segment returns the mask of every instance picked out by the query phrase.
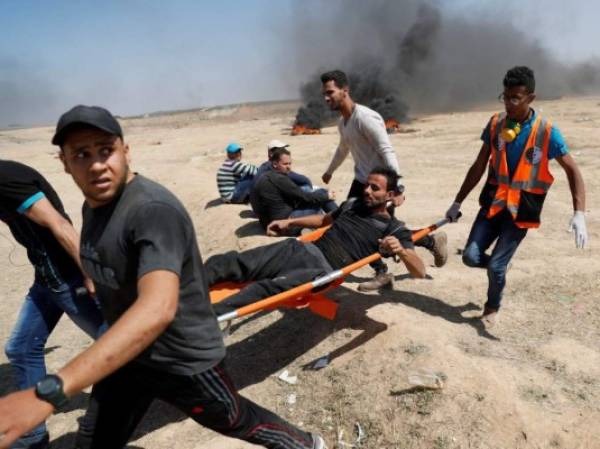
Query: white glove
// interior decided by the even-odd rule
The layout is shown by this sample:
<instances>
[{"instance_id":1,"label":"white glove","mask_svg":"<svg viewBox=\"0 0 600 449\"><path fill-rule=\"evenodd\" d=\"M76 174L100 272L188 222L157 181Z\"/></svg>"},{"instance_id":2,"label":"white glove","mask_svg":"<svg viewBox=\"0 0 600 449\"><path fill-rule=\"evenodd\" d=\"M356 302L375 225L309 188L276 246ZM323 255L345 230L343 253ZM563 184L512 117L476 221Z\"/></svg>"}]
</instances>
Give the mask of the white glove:
<instances>
[{"instance_id":1,"label":"white glove","mask_svg":"<svg viewBox=\"0 0 600 449\"><path fill-rule=\"evenodd\" d=\"M457 222L460 217L461 213L460 212L461 203L456 202L455 201L447 211L445 216L452 222Z\"/></svg>"},{"instance_id":2,"label":"white glove","mask_svg":"<svg viewBox=\"0 0 600 449\"><path fill-rule=\"evenodd\" d=\"M585 220L584 212L582 211L576 210L570 222L569 227L569 232L573 232L575 236L575 243L577 248L584 248L585 244L587 243L588 237Z\"/></svg>"}]
</instances>

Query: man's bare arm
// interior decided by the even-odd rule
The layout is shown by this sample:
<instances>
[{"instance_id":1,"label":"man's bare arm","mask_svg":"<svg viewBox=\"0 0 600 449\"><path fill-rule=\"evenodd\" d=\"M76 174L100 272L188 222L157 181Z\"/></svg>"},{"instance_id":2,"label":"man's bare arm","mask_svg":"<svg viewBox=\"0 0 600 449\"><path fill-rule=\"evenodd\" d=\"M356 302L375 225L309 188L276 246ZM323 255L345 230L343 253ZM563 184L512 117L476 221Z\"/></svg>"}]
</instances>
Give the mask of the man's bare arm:
<instances>
[{"instance_id":1,"label":"man's bare arm","mask_svg":"<svg viewBox=\"0 0 600 449\"><path fill-rule=\"evenodd\" d=\"M163 270L148 273L138 280L138 298L116 323L91 346L73 359L57 373L63 381L65 394L71 396L106 377L133 359L152 343L174 319L178 304L179 286L179 278L175 273ZM6 434L4 439L0 441L0 449L7 447L22 434L30 430L49 416L52 412L52 405L37 398L32 388L12 394L0 399L0 433Z\"/></svg>"},{"instance_id":2,"label":"man's bare arm","mask_svg":"<svg viewBox=\"0 0 600 449\"><path fill-rule=\"evenodd\" d=\"M414 250L415 249L404 248L398 239L393 236L388 236L380 241L380 248L384 253L393 254L399 257L405 265L412 276L416 278L424 278L426 275L426 271L425 266L422 260Z\"/></svg>"},{"instance_id":3,"label":"man's bare arm","mask_svg":"<svg viewBox=\"0 0 600 449\"><path fill-rule=\"evenodd\" d=\"M326 183L324 184L328 184L331 178L334 171L340 166L347 156L349 152L349 147L340 140L340 142L328 167L321 179Z\"/></svg>"},{"instance_id":4,"label":"man's bare arm","mask_svg":"<svg viewBox=\"0 0 600 449\"><path fill-rule=\"evenodd\" d=\"M275 220L268 225L267 230L267 234L271 236L275 236L291 227L298 227L317 228L329 225L333 222L333 218L330 213L323 215L319 214L301 217Z\"/></svg>"},{"instance_id":5,"label":"man's bare arm","mask_svg":"<svg viewBox=\"0 0 600 449\"><path fill-rule=\"evenodd\" d=\"M556 157L557 162L562 166L567 176L572 197L573 207L574 211L580 211L585 212L585 187L582 175L575 161L569 153L563 156Z\"/></svg>"},{"instance_id":6,"label":"man's bare arm","mask_svg":"<svg viewBox=\"0 0 600 449\"><path fill-rule=\"evenodd\" d=\"M469 169L455 198L455 202L462 203L467 196L478 183L483 175L486 169L490 155L490 148L487 144L483 144L474 162Z\"/></svg>"},{"instance_id":7,"label":"man's bare arm","mask_svg":"<svg viewBox=\"0 0 600 449\"><path fill-rule=\"evenodd\" d=\"M159 270L148 273L138 280L138 298L128 310L92 346L75 358L59 371L58 375L63 379L65 394L70 395L75 394L90 385L95 383L118 369L137 356L155 340L173 320L177 309L179 292L179 277L174 273L170 271Z\"/></svg>"},{"instance_id":8,"label":"man's bare arm","mask_svg":"<svg viewBox=\"0 0 600 449\"><path fill-rule=\"evenodd\" d=\"M400 258L405 265L411 275L416 278L425 278L426 274L426 269L424 264L422 260L415 251L414 249L407 249L403 248L403 249L396 253Z\"/></svg>"},{"instance_id":9,"label":"man's bare arm","mask_svg":"<svg viewBox=\"0 0 600 449\"><path fill-rule=\"evenodd\" d=\"M48 199L44 197L37 201L23 213L25 216L37 224L49 229L59 243L77 264L84 274L80 261L79 250L80 243L79 240L79 235L71 223L58 212L53 206Z\"/></svg>"}]
</instances>

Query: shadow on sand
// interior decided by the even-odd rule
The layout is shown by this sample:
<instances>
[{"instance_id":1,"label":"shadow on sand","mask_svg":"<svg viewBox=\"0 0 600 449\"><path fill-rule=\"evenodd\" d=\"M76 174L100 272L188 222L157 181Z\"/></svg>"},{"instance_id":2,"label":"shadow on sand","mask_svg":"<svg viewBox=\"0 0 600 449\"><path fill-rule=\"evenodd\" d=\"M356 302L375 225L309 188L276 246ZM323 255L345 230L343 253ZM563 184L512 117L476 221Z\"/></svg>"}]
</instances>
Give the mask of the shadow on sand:
<instances>
[{"instance_id":1,"label":"shadow on sand","mask_svg":"<svg viewBox=\"0 0 600 449\"><path fill-rule=\"evenodd\" d=\"M492 339L497 338L489 334L479 320L462 316L463 312L481 309L478 305L470 302L459 306L449 305L436 298L408 291L398 290L386 290L380 295L364 294L341 286L328 295L340 303L337 318L332 322L303 310L284 309L282 317L273 323L235 343L228 346L226 364L229 372L237 388L241 389L263 381L270 376L282 370L295 360L319 344L333 333L343 328L363 331L352 340L337 348L328 354L330 361L364 344L387 329L387 325L370 318L367 313L370 308L384 303L401 304L457 324L467 324L473 327L481 337ZM134 438L138 438L166 425L186 418L182 413L170 406L156 400L136 430ZM232 325L230 331L234 332L245 326L251 325L268 311L244 318ZM66 434L53 443L52 447L58 449L70 447L65 443L74 441L74 434ZM313 360L304 366L305 369L312 369ZM134 445L127 448L134 449Z\"/></svg>"},{"instance_id":2,"label":"shadow on sand","mask_svg":"<svg viewBox=\"0 0 600 449\"><path fill-rule=\"evenodd\" d=\"M235 235L239 238L248 237L252 236L265 235L265 232L258 220L253 220L255 221L248 222L242 225L235 230Z\"/></svg>"},{"instance_id":3,"label":"shadow on sand","mask_svg":"<svg viewBox=\"0 0 600 449\"><path fill-rule=\"evenodd\" d=\"M258 217L256 213L253 210L247 209L239 212L239 217L243 219L258 219Z\"/></svg>"},{"instance_id":4,"label":"shadow on sand","mask_svg":"<svg viewBox=\"0 0 600 449\"><path fill-rule=\"evenodd\" d=\"M239 389L262 381L271 375L279 371L320 343L334 332L344 328L363 331L352 340L328 354L330 361L362 345L380 333L387 329L387 325L370 318L367 313L370 308L385 303L402 304L456 324L467 324L473 327L481 337L492 339L497 338L487 332L480 320L462 316L465 311L480 310L479 306L471 302L463 305L451 306L436 298L408 291L396 290L387 290L381 295L364 294L342 287L328 294L331 298L337 300L340 304L337 318L332 322L302 310L285 310L281 319L227 348L227 368ZM247 321L232 325L231 331L234 332ZM310 369L313 361L304 366ZM257 319L253 315L246 320Z\"/></svg>"},{"instance_id":5,"label":"shadow on sand","mask_svg":"<svg viewBox=\"0 0 600 449\"><path fill-rule=\"evenodd\" d=\"M218 206L222 204L226 204L220 199L222 198L217 198L207 202L204 208L205 210L210 208Z\"/></svg>"}]
</instances>

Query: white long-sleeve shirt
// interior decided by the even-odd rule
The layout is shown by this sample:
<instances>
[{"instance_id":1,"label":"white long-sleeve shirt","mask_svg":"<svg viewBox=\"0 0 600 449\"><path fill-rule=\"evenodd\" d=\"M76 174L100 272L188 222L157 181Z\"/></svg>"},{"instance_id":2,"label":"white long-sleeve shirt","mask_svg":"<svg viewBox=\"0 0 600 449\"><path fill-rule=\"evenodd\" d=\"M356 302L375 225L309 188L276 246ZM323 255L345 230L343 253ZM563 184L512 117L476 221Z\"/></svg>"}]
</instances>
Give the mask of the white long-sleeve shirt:
<instances>
[{"instance_id":1,"label":"white long-sleeve shirt","mask_svg":"<svg viewBox=\"0 0 600 449\"><path fill-rule=\"evenodd\" d=\"M372 169L378 166L388 167L400 174L397 156L390 142L385 126L385 122L379 113L365 106L356 104L353 113L345 124L344 117L340 118L338 125L340 136L340 142L326 172L332 174L341 164L350 152L354 160L355 179L362 183L366 183L368 175Z\"/></svg>"}]
</instances>

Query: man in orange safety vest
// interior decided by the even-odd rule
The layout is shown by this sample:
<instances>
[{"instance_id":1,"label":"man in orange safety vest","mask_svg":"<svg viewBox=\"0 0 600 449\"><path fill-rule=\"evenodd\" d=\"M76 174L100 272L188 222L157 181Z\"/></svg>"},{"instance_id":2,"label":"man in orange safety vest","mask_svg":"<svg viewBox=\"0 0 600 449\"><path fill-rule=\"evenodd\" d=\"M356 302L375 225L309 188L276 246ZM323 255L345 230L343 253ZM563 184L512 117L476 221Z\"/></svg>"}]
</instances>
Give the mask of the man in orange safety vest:
<instances>
[{"instance_id":1,"label":"man in orange safety vest","mask_svg":"<svg viewBox=\"0 0 600 449\"><path fill-rule=\"evenodd\" d=\"M508 264L529 229L539 227L542 208L547 193L554 179L549 169L549 161L555 159L566 172L572 196L574 212L569 229L575 233L575 243L578 248L583 248L588 240L584 214L585 206L585 188L581 174L565 143L560 131L529 106L535 98L535 80L533 71L529 67L520 66L508 70L503 81L504 90L498 99L504 103L505 112L495 114L490 120L481 137L483 143L477 158L470 168L452 205L445 215L453 221L457 221L462 202L477 184L488 166L488 177L479 198L481 208L473 224L463 255L463 261L467 266L487 268L489 281L487 298L481 318L487 328L494 326L502 297ZM495 240L495 246L489 255L485 252Z\"/></svg>"}]
</instances>

